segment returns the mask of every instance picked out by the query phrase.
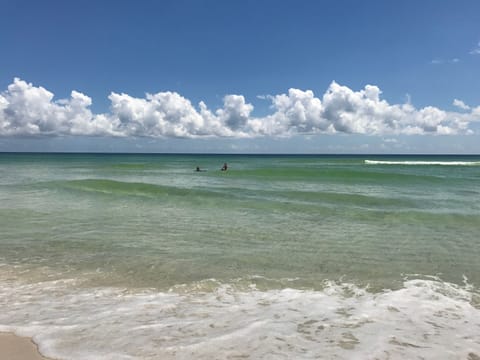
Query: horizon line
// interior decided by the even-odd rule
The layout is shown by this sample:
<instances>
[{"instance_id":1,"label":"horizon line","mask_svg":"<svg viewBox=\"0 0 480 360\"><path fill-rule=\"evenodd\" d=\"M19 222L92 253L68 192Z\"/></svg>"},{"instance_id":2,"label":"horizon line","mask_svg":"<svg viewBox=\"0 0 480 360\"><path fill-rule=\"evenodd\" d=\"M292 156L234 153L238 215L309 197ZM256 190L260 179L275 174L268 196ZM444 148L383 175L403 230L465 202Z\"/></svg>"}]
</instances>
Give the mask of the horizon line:
<instances>
[{"instance_id":1,"label":"horizon line","mask_svg":"<svg viewBox=\"0 0 480 360\"><path fill-rule=\"evenodd\" d=\"M259 153L240 153L204 152L206 153L198 152L109 152L87 151L0 151L0 154L59 154L98 155L217 155L240 156L480 156L480 153L274 153L276 152L269 153L265 152Z\"/></svg>"}]
</instances>

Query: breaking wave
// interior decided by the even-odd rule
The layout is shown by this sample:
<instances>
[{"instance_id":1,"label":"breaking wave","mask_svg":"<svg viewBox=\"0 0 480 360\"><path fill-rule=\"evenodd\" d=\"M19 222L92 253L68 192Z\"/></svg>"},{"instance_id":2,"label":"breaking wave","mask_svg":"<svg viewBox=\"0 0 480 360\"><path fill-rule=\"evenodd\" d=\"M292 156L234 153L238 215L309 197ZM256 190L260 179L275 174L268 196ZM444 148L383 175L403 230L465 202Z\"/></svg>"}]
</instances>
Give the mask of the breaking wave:
<instances>
[{"instance_id":1,"label":"breaking wave","mask_svg":"<svg viewBox=\"0 0 480 360\"><path fill-rule=\"evenodd\" d=\"M452 166L480 166L480 161L422 161L418 160L412 161L395 161L373 160L364 160L365 164L374 165L429 165Z\"/></svg>"},{"instance_id":2,"label":"breaking wave","mask_svg":"<svg viewBox=\"0 0 480 360\"><path fill-rule=\"evenodd\" d=\"M478 358L480 354L480 323L479 292L471 285L457 285L434 278L417 278L404 281L402 288L373 293L352 283L325 282L323 290L279 289L259 290L254 286L239 289L235 285L206 280L209 284L200 283L174 287L168 291L109 288L83 288L74 280L50 281L34 284L6 280L0 284L0 331L11 331L24 336L31 336L45 355L61 359L211 359L243 357L261 358L333 358L342 359L363 358L394 359L417 358L446 358L446 354L456 358Z\"/></svg>"}]
</instances>

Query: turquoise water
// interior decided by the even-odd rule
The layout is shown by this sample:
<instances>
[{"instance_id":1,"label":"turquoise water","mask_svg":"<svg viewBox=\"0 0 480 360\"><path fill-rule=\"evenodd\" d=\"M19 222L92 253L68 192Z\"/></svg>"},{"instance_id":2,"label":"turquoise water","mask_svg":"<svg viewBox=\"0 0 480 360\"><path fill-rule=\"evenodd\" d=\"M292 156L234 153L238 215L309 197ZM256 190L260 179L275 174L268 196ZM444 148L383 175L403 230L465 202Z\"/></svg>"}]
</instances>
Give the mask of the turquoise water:
<instances>
[{"instance_id":1,"label":"turquoise water","mask_svg":"<svg viewBox=\"0 0 480 360\"><path fill-rule=\"evenodd\" d=\"M0 154L0 307L0 329L33 336L45 354L63 359L108 358L116 359L213 358L249 357L254 358L400 358L422 356L429 358L463 358L480 355L480 318L478 288L480 281L480 156L308 156L85 154ZM219 170L225 161L230 165L227 173ZM445 340L457 336L455 345ZM206 171L193 171L197 165Z\"/></svg>"}]
</instances>

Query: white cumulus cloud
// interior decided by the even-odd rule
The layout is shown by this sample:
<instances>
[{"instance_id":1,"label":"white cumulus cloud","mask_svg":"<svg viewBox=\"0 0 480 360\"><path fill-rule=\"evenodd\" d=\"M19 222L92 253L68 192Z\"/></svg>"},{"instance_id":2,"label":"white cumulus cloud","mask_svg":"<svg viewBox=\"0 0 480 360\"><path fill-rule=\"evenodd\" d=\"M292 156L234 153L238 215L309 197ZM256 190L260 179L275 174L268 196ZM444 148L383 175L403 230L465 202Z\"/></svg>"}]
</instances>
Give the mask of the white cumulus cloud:
<instances>
[{"instance_id":1,"label":"white cumulus cloud","mask_svg":"<svg viewBox=\"0 0 480 360\"><path fill-rule=\"evenodd\" d=\"M116 135L115 124L104 115L93 115L89 108L92 103L91 98L76 91L71 91L71 98L53 101L54 94L41 87L36 87L19 79L15 78L13 83L9 85L7 90L0 95L0 136L20 135L24 136L45 135Z\"/></svg>"},{"instance_id":2,"label":"white cumulus cloud","mask_svg":"<svg viewBox=\"0 0 480 360\"><path fill-rule=\"evenodd\" d=\"M453 104L455 106L463 110L470 110L470 107L463 102L462 100L454 99Z\"/></svg>"},{"instance_id":3,"label":"white cumulus cloud","mask_svg":"<svg viewBox=\"0 0 480 360\"><path fill-rule=\"evenodd\" d=\"M456 98L453 103L463 112L448 112L432 106L417 109L408 102L404 104L391 104L381 98L382 92L377 86L367 85L357 92L333 81L321 97L316 97L312 90L289 89L287 93L265 97L271 101L271 113L263 117L253 117L254 107L241 95L225 95L222 108L210 110L204 102L194 105L186 98L175 92L161 92L140 98L112 92L108 97L111 103L109 113L95 114L89 109L93 99L77 91L72 91L69 99L54 100L54 94L42 87L38 87L17 78L0 95L0 136L53 136L72 135L138 137L231 137L286 136L297 134L343 133L387 135L410 134L470 134L469 123L480 120L480 107L472 108Z\"/></svg>"}]
</instances>

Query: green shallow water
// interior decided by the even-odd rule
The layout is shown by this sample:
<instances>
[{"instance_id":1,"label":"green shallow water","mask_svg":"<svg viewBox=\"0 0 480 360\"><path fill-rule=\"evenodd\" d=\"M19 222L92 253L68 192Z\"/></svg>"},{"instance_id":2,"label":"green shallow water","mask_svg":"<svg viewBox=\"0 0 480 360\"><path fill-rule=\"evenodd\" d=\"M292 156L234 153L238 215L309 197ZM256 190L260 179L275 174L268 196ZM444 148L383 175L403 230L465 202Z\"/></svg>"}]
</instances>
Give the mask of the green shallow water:
<instances>
[{"instance_id":1,"label":"green shallow water","mask_svg":"<svg viewBox=\"0 0 480 360\"><path fill-rule=\"evenodd\" d=\"M148 287L163 289L213 278L225 282L237 279L255 279L266 289L287 286L319 288L325 279L344 279L357 284L369 284L374 288L397 288L406 274L439 275L446 281L461 283L465 275L472 284L480 284L480 184L480 166L467 164L478 162L480 157L278 156L202 155L23 154L0 154L0 262L5 265L19 267L19 276L32 280L71 277L85 279L87 285L105 285L135 288ZM396 161L396 164L365 164L366 159ZM427 165L406 165L404 161L430 161ZM459 161L464 165L448 166L434 163ZM230 163L228 172L218 171L224 161ZM197 165L206 171L197 173L193 170Z\"/></svg>"}]
</instances>

